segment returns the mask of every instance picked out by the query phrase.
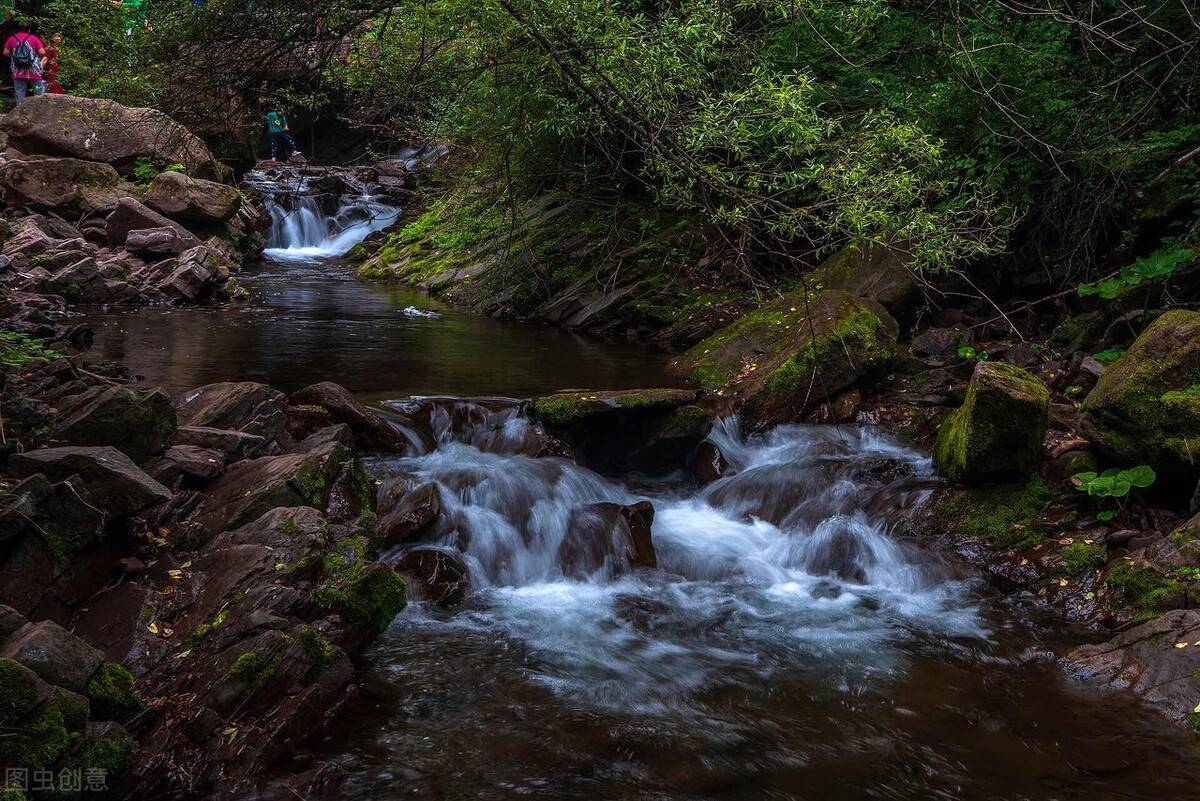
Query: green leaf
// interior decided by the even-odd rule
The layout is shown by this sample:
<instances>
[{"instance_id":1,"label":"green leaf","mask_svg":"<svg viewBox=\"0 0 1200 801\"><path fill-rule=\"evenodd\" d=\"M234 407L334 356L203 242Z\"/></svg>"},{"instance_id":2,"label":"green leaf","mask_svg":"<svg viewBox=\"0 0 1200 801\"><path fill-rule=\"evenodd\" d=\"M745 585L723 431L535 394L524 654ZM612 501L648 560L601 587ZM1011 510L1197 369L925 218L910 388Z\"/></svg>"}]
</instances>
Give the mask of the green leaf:
<instances>
[{"instance_id":1,"label":"green leaf","mask_svg":"<svg viewBox=\"0 0 1200 801\"><path fill-rule=\"evenodd\" d=\"M1140 465L1122 472L1122 474L1131 485L1135 487L1144 488L1148 487L1155 483L1157 477L1155 471L1149 465Z\"/></svg>"},{"instance_id":2,"label":"green leaf","mask_svg":"<svg viewBox=\"0 0 1200 801\"><path fill-rule=\"evenodd\" d=\"M1096 513L1096 520L1103 522L1108 522L1114 519L1116 515L1115 511L1109 510L1104 510Z\"/></svg>"}]
</instances>

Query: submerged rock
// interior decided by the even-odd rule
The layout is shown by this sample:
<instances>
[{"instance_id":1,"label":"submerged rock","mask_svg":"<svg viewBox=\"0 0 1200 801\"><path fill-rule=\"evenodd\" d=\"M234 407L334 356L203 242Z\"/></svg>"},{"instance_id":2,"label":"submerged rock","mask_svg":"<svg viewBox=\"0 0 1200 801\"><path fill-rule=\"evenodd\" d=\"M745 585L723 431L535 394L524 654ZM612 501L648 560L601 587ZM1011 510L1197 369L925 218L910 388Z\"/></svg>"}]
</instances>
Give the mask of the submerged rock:
<instances>
[{"instance_id":1,"label":"submerged rock","mask_svg":"<svg viewBox=\"0 0 1200 801\"><path fill-rule=\"evenodd\" d=\"M453 606L462 602L469 586L469 574L465 563L459 554L452 549L434 546L418 546L405 551L395 565L395 570L415 581L419 596L439 606Z\"/></svg>"},{"instance_id":2,"label":"submerged rock","mask_svg":"<svg viewBox=\"0 0 1200 801\"><path fill-rule=\"evenodd\" d=\"M841 290L831 289L809 296L802 288L740 318L673 361L671 367L679 375L743 401L743 412L760 427L796 419L889 361L894 356L899 326L886 309L875 301L859 298Z\"/></svg>"},{"instance_id":3,"label":"submerged rock","mask_svg":"<svg viewBox=\"0 0 1200 801\"><path fill-rule=\"evenodd\" d=\"M602 502L577 507L572 511L565 536L558 550L558 564L566 577L585 579L603 570L613 577L634 568L657 568L657 559L652 540L651 531L655 510L649 502L643 501L630 505Z\"/></svg>"},{"instance_id":4,"label":"submerged rock","mask_svg":"<svg viewBox=\"0 0 1200 801\"><path fill-rule=\"evenodd\" d=\"M935 445L934 460L942 474L953 480L973 483L1022 477L1035 471L1042 458L1042 443L1048 424L1049 392L1036 377L1018 367L1001 363L981 362L975 368L963 405L943 422Z\"/></svg>"},{"instance_id":5,"label":"submerged rock","mask_svg":"<svg viewBox=\"0 0 1200 801\"><path fill-rule=\"evenodd\" d=\"M1107 368L1083 403L1081 421L1084 431L1100 451L1120 465L1149 464L1157 470L1161 480L1182 497L1193 489L1200 474L1200 463L1195 455L1200 452L1200 312L1177 310L1163 314L1141 334L1125 354Z\"/></svg>"}]
</instances>

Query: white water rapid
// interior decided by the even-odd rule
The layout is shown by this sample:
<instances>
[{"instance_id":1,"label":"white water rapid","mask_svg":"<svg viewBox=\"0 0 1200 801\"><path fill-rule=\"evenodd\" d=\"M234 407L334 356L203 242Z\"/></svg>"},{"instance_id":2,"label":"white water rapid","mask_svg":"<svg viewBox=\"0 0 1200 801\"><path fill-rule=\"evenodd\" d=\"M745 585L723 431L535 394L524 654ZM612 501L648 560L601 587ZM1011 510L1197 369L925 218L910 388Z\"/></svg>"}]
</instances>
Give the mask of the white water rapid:
<instances>
[{"instance_id":1,"label":"white water rapid","mask_svg":"<svg viewBox=\"0 0 1200 801\"><path fill-rule=\"evenodd\" d=\"M441 545L461 548L471 575L471 595L465 609L450 617L415 603L395 624L400 627L458 629L501 636L528 650L531 678L565 696L610 709L645 711L678 708L698 693L737 674L757 682L780 670L828 670L831 683L852 683L876 671L892 672L905 657L895 644L925 637L977 639L986 635L965 581L956 578L932 555L893 537L888 519L921 499L920 479L932 474L929 461L873 428L782 426L763 436L742 437L736 419L722 421L710 436L730 463L733 473L700 489L681 481L618 483L562 459L520 455L530 426L517 411L465 409L459 404L459 433L449 434L448 413L431 417L442 444L431 454L382 462L381 471L438 483L445 513L437 535ZM611 560L583 581L565 576L559 554L574 508L596 502L632 503L650 499L656 510L652 530L658 569L623 570Z\"/></svg>"}]
</instances>

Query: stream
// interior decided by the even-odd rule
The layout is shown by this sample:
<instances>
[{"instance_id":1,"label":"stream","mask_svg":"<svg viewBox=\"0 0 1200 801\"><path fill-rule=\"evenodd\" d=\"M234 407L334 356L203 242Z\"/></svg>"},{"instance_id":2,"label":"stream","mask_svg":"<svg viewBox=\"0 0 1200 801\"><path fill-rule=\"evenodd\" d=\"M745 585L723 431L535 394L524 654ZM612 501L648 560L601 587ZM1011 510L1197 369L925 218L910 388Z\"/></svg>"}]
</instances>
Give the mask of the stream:
<instances>
[{"instance_id":1,"label":"stream","mask_svg":"<svg viewBox=\"0 0 1200 801\"><path fill-rule=\"evenodd\" d=\"M585 340L550 328L504 323L440 306L412 290L356 281L343 254L396 213L363 197L326 216L300 200L274 207L270 250L242 277L255 301L241 308L101 310L92 315L96 357L122 362L145 381L177 392L215 380L260 380L289 391L320 380L334 380L366 398L404 404L410 396L443 396L438 448L423 455L369 458L368 469L381 481L399 474L437 483L445 510L438 543L462 549L472 587L462 607L450 612L413 601L367 654L366 684L338 725L286 765L294 774L332 760L347 778L327 796L342 799L837 799L1195 799L1200 782L1200 755L1193 740L1132 697L1076 682L1056 658L1071 643L1097 638L1043 618L1029 599L1001 599L967 568L905 536L903 520L937 482L929 460L877 428L791 425L746 437L735 418L722 420L710 436L731 464L731 474L703 487L684 476L603 476L559 458L522 456L517 445L529 423L514 404L497 401L567 388L614 389L665 385L665 355L627 344ZM573 510L582 504L652 502L658 569L632 569L613 559L587 576L565 575L559 555Z\"/></svg>"}]
</instances>

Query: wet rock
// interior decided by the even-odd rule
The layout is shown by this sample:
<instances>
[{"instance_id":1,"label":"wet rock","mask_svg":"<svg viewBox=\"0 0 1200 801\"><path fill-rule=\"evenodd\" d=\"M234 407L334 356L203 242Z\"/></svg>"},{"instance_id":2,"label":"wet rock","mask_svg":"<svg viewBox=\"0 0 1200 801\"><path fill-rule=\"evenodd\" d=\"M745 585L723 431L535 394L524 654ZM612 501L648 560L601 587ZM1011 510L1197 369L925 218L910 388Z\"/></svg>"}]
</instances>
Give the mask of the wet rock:
<instances>
[{"instance_id":1,"label":"wet rock","mask_svg":"<svg viewBox=\"0 0 1200 801\"><path fill-rule=\"evenodd\" d=\"M676 374L708 387L719 388L726 396L743 402L743 414L756 425L763 426L795 420L893 358L899 325L877 302L857 298L841 290L825 290L807 299L802 288L740 318L673 361L670 367Z\"/></svg>"},{"instance_id":2,"label":"wet rock","mask_svg":"<svg viewBox=\"0 0 1200 801\"><path fill-rule=\"evenodd\" d=\"M377 511L378 517L377 528L385 545L390 547L415 540L428 530L440 516L442 508L439 488L430 481L402 494L394 486L385 489L380 506Z\"/></svg>"},{"instance_id":3,"label":"wet rock","mask_svg":"<svg viewBox=\"0 0 1200 801\"><path fill-rule=\"evenodd\" d=\"M1103 454L1120 465L1148 464L1155 468L1160 478L1157 488L1176 495L1182 501L1193 489L1200 474L1194 455L1200 448L1200 343L1200 313L1178 310L1164 313L1141 334L1125 354L1106 370L1082 404L1081 424L1085 434Z\"/></svg>"},{"instance_id":4,"label":"wet rock","mask_svg":"<svg viewBox=\"0 0 1200 801\"><path fill-rule=\"evenodd\" d=\"M172 218L207 224L223 223L235 216L243 200L237 189L231 186L207 180L189 177L181 173L168 171L159 174L154 180L144 198L146 205Z\"/></svg>"},{"instance_id":5,"label":"wet rock","mask_svg":"<svg viewBox=\"0 0 1200 801\"><path fill-rule=\"evenodd\" d=\"M191 236L182 236L178 230L167 227L150 228L130 230L126 236L125 247L132 252L157 256L178 256L195 245L195 238Z\"/></svg>"},{"instance_id":6,"label":"wet rock","mask_svg":"<svg viewBox=\"0 0 1200 801\"><path fill-rule=\"evenodd\" d=\"M649 502L644 501L625 506L613 503L597 503L576 507L572 512L564 539L559 548L557 558L564 575L573 578L587 578L602 570L610 576L619 574L633 568L656 568L657 562L651 536L654 508Z\"/></svg>"},{"instance_id":7,"label":"wet rock","mask_svg":"<svg viewBox=\"0 0 1200 801\"><path fill-rule=\"evenodd\" d=\"M78 216L107 212L115 207L120 199L135 196L138 188L123 181L118 173L109 165L69 158L35 158L23 160L9 160L0 165L0 183L6 204L12 207L47 210Z\"/></svg>"},{"instance_id":8,"label":"wet rock","mask_svg":"<svg viewBox=\"0 0 1200 801\"><path fill-rule=\"evenodd\" d=\"M10 473L19 478L41 473L58 482L78 474L95 506L115 516L131 515L171 498L171 492L142 471L123 453L112 446L95 447L67 446L37 450L11 456L9 462Z\"/></svg>"},{"instance_id":9,"label":"wet rock","mask_svg":"<svg viewBox=\"0 0 1200 801\"><path fill-rule=\"evenodd\" d=\"M224 454L226 461L230 462L261 455L268 449L269 441L261 436L240 431L202 426L182 426L177 429L173 442L177 445L183 445L216 450Z\"/></svg>"},{"instance_id":10,"label":"wet rock","mask_svg":"<svg viewBox=\"0 0 1200 801\"><path fill-rule=\"evenodd\" d=\"M284 429L286 397L280 392L263 384L251 382L224 382L206 385L188 392L176 406L180 426L233 430L261 437L268 441L274 440Z\"/></svg>"},{"instance_id":11,"label":"wet rock","mask_svg":"<svg viewBox=\"0 0 1200 801\"><path fill-rule=\"evenodd\" d=\"M50 440L68 445L87 446L112 445L136 462L140 463L161 452L171 440L176 431L176 415L170 398L161 388L140 393L120 386L108 386L84 393L77 397L73 405L66 407L51 431Z\"/></svg>"},{"instance_id":12,"label":"wet rock","mask_svg":"<svg viewBox=\"0 0 1200 801\"><path fill-rule=\"evenodd\" d=\"M192 479L198 482L204 482L219 476L225 467L225 454L220 450L187 445L173 445L165 451L160 461L156 463L151 473L155 479L169 486L184 478Z\"/></svg>"},{"instance_id":13,"label":"wet rock","mask_svg":"<svg viewBox=\"0 0 1200 801\"><path fill-rule=\"evenodd\" d=\"M1200 640L1200 610L1178 609L1128 630L1104 644L1080 646L1067 654L1066 661L1083 677L1122 690L1131 690L1160 708L1167 717L1181 725L1185 724L1197 701L1195 677L1200 669L1200 648L1191 644Z\"/></svg>"},{"instance_id":14,"label":"wet rock","mask_svg":"<svg viewBox=\"0 0 1200 801\"><path fill-rule=\"evenodd\" d=\"M689 471L704 483L710 483L730 473L730 468L724 456L716 444L708 440L704 440L697 447L688 463Z\"/></svg>"},{"instance_id":15,"label":"wet rock","mask_svg":"<svg viewBox=\"0 0 1200 801\"><path fill-rule=\"evenodd\" d=\"M914 355L926 357L932 357L943 356L955 352L963 339L962 333L958 330L946 328L929 328L914 336L911 342L911 349Z\"/></svg>"},{"instance_id":16,"label":"wet rock","mask_svg":"<svg viewBox=\"0 0 1200 801\"><path fill-rule=\"evenodd\" d=\"M182 253L171 271L154 288L172 303L193 303L208 295L219 284L223 284L226 279L220 274L220 260L212 250L204 245L199 245Z\"/></svg>"},{"instance_id":17,"label":"wet rock","mask_svg":"<svg viewBox=\"0 0 1200 801\"><path fill-rule=\"evenodd\" d=\"M9 637L28 623L25 617L16 610L8 606L0 605L0 644L3 644Z\"/></svg>"},{"instance_id":18,"label":"wet rock","mask_svg":"<svg viewBox=\"0 0 1200 801\"><path fill-rule=\"evenodd\" d=\"M199 238L177 223L152 210L133 198L126 197L121 199L106 219L106 231L109 245L126 245L130 232L151 229L166 229L174 232L181 242L186 243L187 249L201 245Z\"/></svg>"},{"instance_id":19,"label":"wet rock","mask_svg":"<svg viewBox=\"0 0 1200 801\"><path fill-rule=\"evenodd\" d=\"M334 421L348 425L354 434L356 443L361 450L406 453L409 449L409 441L401 432L391 426L383 417L355 399L345 388L331 382L322 382L294 392L290 399L293 404L317 406L326 410Z\"/></svg>"},{"instance_id":20,"label":"wet rock","mask_svg":"<svg viewBox=\"0 0 1200 801\"><path fill-rule=\"evenodd\" d=\"M469 575L465 562L453 549L431 546L418 546L405 551L395 565L395 570L411 579L410 586L417 586L419 596L439 606L453 606L462 602L469 586Z\"/></svg>"},{"instance_id":21,"label":"wet rock","mask_svg":"<svg viewBox=\"0 0 1200 801\"><path fill-rule=\"evenodd\" d=\"M1049 393L1036 377L1012 365L982 362L976 365L963 406L946 419L939 431L934 453L935 464L942 473L953 480L974 483L1026 476L1037 469L1042 457L1042 443L1048 423Z\"/></svg>"},{"instance_id":22,"label":"wet rock","mask_svg":"<svg viewBox=\"0 0 1200 801\"><path fill-rule=\"evenodd\" d=\"M11 635L0 649L0 658L13 659L31 670L48 683L65 687L73 691L82 693L93 675L103 662L102 654L80 638L50 620L37 623L30 623Z\"/></svg>"},{"instance_id":23,"label":"wet rock","mask_svg":"<svg viewBox=\"0 0 1200 801\"><path fill-rule=\"evenodd\" d=\"M695 390L649 389L612 392L588 392L562 393L533 399L532 404L536 419L553 435L568 443L578 463L598 471L611 473L631 471L658 473L684 467L692 452L707 435L712 426L713 414L696 404L699 395Z\"/></svg>"},{"instance_id":24,"label":"wet rock","mask_svg":"<svg viewBox=\"0 0 1200 801\"><path fill-rule=\"evenodd\" d=\"M131 170L139 158L147 158L158 164L182 164L190 174L206 178L222 178L228 170L215 160L202 141L163 113L152 109L127 107L110 100L56 94L31 98L8 114L0 125L8 137L9 145L23 153L66 156L110 164L120 170Z\"/></svg>"}]
</instances>

